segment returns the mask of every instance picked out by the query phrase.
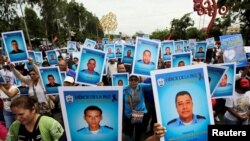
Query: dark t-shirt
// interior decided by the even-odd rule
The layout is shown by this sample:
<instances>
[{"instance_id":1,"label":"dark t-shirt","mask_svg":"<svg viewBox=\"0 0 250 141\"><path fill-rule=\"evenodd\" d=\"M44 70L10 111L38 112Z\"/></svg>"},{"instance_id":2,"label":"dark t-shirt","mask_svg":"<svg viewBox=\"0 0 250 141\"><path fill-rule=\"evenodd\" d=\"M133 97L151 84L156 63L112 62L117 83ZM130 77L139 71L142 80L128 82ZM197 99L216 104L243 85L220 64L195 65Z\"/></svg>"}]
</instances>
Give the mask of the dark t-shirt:
<instances>
[{"instance_id":1,"label":"dark t-shirt","mask_svg":"<svg viewBox=\"0 0 250 141\"><path fill-rule=\"evenodd\" d=\"M19 141L42 141L41 134L39 129L38 126L37 126L41 116L37 119L37 120L33 130L32 132L27 131L24 125L21 124L19 129L18 140Z\"/></svg>"}]
</instances>

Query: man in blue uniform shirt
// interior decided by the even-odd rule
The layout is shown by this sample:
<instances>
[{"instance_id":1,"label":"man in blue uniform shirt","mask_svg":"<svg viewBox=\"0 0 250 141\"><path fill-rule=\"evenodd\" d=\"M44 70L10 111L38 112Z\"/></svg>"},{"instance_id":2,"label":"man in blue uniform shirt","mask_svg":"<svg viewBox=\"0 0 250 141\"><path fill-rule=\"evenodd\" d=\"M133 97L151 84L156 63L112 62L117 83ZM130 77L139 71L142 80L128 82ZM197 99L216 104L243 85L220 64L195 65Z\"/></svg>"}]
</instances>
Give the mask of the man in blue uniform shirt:
<instances>
[{"instance_id":1,"label":"man in blue uniform shirt","mask_svg":"<svg viewBox=\"0 0 250 141\"><path fill-rule=\"evenodd\" d=\"M102 119L102 111L99 107L95 106L88 106L84 111L84 118L88 124L88 127L84 127L84 128L78 130L77 132L80 132L81 134L88 135L92 135L97 134L95 135L102 134L107 134L112 132L113 130L113 128L105 125L103 126L100 125L100 123Z\"/></svg>"},{"instance_id":2,"label":"man in blue uniform shirt","mask_svg":"<svg viewBox=\"0 0 250 141\"><path fill-rule=\"evenodd\" d=\"M168 128L175 127L190 125L199 123L206 120L206 118L202 116L193 114L193 103L192 98L189 92L185 91L182 91L178 92L175 98L175 100L177 111L179 115L179 117L171 120L167 123L167 126Z\"/></svg>"},{"instance_id":3,"label":"man in blue uniform shirt","mask_svg":"<svg viewBox=\"0 0 250 141\"><path fill-rule=\"evenodd\" d=\"M97 76L101 75L97 72L95 71L94 70L96 66L96 62L95 59L92 58L88 60L87 66L88 68L81 71L84 73L95 75L99 75Z\"/></svg>"},{"instance_id":4,"label":"man in blue uniform shirt","mask_svg":"<svg viewBox=\"0 0 250 141\"><path fill-rule=\"evenodd\" d=\"M151 52L148 50L144 50L143 55L143 59L141 60L139 60L137 61L148 65L155 65L154 62L151 62Z\"/></svg>"}]
</instances>

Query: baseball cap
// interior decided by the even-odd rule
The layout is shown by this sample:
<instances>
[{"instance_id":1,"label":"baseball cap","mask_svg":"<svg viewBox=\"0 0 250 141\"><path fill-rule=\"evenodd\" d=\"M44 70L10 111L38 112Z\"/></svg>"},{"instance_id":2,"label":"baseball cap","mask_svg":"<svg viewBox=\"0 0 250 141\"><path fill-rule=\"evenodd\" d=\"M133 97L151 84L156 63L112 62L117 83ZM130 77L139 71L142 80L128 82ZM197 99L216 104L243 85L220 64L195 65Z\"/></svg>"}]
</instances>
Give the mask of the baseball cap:
<instances>
[{"instance_id":1,"label":"baseball cap","mask_svg":"<svg viewBox=\"0 0 250 141\"><path fill-rule=\"evenodd\" d=\"M132 75L129 77L129 81L134 80L138 81L139 80L138 76L134 75Z\"/></svg>"},{"instance_id":2,"label":"baseball cap","mask_svg":"<svg viewBox=\"0 0 250 141\"><path fill-rule=\"evenodd\" d=\"M70 76L66 76L64 80L64 82L74 83L74 78Z\"/></svg>"}]
</instances>

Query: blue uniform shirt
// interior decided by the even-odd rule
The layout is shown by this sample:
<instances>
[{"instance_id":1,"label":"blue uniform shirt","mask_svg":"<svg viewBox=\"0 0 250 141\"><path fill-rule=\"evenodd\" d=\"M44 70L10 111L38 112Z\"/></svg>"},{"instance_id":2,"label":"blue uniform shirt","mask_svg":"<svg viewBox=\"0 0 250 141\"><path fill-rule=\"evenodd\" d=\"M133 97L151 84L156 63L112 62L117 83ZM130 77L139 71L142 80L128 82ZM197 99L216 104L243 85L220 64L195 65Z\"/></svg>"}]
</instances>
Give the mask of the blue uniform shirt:
<instances>
[{"instance_id":1,"label":"blue uniform shirt","mask_svg":"<svg viewBox=\"0 0 250 141\"><path fill-rule=\"evenodd\" d=\"M155 65L155 63L153 62L149 62L149 63L145 65ZM139 62L145 64L143 61L144 60L139 60L136 62Z\"/></svg>"},{"instance_id":2,"label":"blue uniform shirt","mask_svg":"<svg viewBox=\"0 0 250 141\"><path fill-rule=\"evenodd\" d=\"M92 71L94 72L90 75L95 75L99 76L100 74L98 72ZM89 71L86 69L82 70L81 72L88 74L91 74L87 72Z\"/></svg>"},{"instance_id":3,"label":"blue uniform shirt","mask_svg":"<svg viewBox=\"0 0 250 141\"><path fill-rule=\"evenodd\" d=\"M185 126L185 124L181 121L179 117L177 118L176 118L172 120L167 123L167 127L171 127L169 128L174 127ZM198 123L199 123L206 120L207 119L203 116L197 115L193 115L193 120L191 124L192 125Z\"/></svg>"},{"instance_id":4,"label":"blue uniform shirt","mask_svg":"<svg viewBox=\"0 0 250 141\"><path fill-rule=\"evenodd\" d=\"M93 135L104 134L111 133L113 130L113 128L105 125L106 126L100 126L99 131L95 134L90 131L88 127L85 127L78 130L76 131L78 132L85 135Z\"/></svg>"}]
</instances>

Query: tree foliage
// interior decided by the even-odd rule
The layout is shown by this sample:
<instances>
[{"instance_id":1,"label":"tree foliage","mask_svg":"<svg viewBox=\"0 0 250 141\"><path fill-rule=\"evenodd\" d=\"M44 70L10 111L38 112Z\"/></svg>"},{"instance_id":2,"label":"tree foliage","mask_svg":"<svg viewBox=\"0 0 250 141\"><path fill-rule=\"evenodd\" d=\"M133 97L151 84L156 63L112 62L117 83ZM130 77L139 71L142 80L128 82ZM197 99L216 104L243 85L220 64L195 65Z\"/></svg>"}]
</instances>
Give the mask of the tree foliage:
<instances>
[{"instance_id":1,"label":"tree foliage","mask_svg":"<svg viewBox=\"0 0 250 141\"><path fill-rule=\"evenodd\" d=\"M166 39L166 37L170 35L170 31L167 29L163 30L157 30L153 32L150 36L151 39L158 39L162 41Z\"/></svg>"},{"instance_id":2,"label":"tree foliage","mask_svg":"<svg viewBox=\"0 0 250 141\"><path fill-rule=\"evenodd\" d=\"M12 30L25 30L23 22L22 17L18 16L17 9L20 10L20 4L25 5L25 18L29 32L31 38L35 37L38 38L48 38L50 41L56 35L59 39L59 43L65 42L67 37L70 36L71 31L76 33L74 39L82 41L87 37L89 38L96 39L99 37L103 37L103 31L99 23L99 19L91 13L87 11L83 4L80 4L73 1L69 2L66 0L31 0L33 1L27 0L4 0L0 2L0 24L1 28L0 32L4 32ZM32 9L36 6L36 10Z\"/></svg>"},{"instance_id":3,"label":"tree foliage","mask_svg":"<svg viewBox=\"0 0 250 141\"><path fill-rule=\"evenodd\" d=\"M194 21L191 19L190 14L192 13L188 13L186 14L182 17L179 19L173 19L171 22L171 27L170 31L172 35L172 38L177 40L178 39L187 39L186 33L186 29L189 27L193 26L194 25Z\"/></svg>"}]
</instances>

